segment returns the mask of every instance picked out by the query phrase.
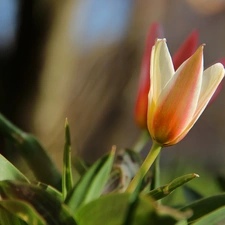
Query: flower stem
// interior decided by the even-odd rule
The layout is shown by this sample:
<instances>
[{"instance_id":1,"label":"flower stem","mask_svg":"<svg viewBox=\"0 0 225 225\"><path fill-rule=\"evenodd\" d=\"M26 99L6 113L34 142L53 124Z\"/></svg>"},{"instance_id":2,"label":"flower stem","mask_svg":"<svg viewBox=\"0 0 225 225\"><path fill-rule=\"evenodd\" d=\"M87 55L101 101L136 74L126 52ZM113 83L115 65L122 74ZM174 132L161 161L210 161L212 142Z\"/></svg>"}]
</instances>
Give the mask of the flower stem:
<instances>
[{"instance_id":1,"label":"flower stem","mask_svg":"<svg viewBox=\"0 0 225 225\"><path fill-rule=\"evenodd\" d=\"M153 166L154 166L153 173L153 180L151 186L151 190L152 190L160 186L160 152L156 159Z\"/></svg>"},{"instance_id":2,"label":"flower stem","mask_svg":"<svg viewBox=\"0 0 225 225\"><path fill-rule=\"evenodd\" d=\"M148 130L143 130L138 138L136 142L132 148L132 150L138 153L140 152L150 139L150 136Z\"/></svg>"},{"instance_id":3,"label":"flower stem","mask_svg":"<svg viewBox=\"0 0 225 225\"><path fill-rule=\"evenodd\" d=\"M127 192L132 193L136 188L140 182L142 182L143 179L146 174L157 157L161 150L162 146L161 146L157 143L153 141L153 144L150 151L147 156L140 168L139 170L129 185L126 191Z\"/></svg>"}]
</instances>

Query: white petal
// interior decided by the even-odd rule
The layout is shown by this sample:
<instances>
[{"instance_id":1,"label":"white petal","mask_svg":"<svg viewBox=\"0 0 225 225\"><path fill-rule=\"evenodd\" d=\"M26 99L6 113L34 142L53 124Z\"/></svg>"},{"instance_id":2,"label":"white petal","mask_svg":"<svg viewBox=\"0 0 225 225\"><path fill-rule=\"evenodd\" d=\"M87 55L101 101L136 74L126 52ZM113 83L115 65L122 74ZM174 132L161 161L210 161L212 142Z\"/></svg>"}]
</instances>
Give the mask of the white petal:
<instances>
[{"instance_id":1,"label":"white petal","mask_svg":"<svg viewBox=\"0 0 225 225\"><path fill-rule=\"evenodd\" d=\"M175 72L174 69L171 57L166 43L166 39L158 39L155 44L155 45L152 49L151 59L150 74L151 85L150 90L151 94L149 94L153 101L156 102L162 90L171 78Z\"/></svg>"},{"instance_id":2,"label":"white petal","mask_svg":"<svg viewBox=\"0 0 225 225\"><path fill-rule=\"evenodd\" d=\"M204 71L200 95L198 103L196 113L194 114L199 114L201 110L202 112L213 95L224 76L224 68L222 64L220 63L216 63Z\"/></svg>"}]
</instances>

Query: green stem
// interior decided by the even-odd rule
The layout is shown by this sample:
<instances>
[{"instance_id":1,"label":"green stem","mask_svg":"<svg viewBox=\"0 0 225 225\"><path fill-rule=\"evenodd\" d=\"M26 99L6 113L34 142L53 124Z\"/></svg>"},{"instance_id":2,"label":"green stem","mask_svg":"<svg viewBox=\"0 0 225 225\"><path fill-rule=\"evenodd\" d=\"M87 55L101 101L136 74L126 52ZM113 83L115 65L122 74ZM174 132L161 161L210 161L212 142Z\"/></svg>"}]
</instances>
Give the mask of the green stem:
<instances>
[{"instance_id":1,"label":"green stem","mask_svg":"<svg viewBox=\"0 0 225 225\"><path fill-rule=\"evenodd\" d=\"M150 151L147 156L140 168L138 172L133 179L127 189L126 192L132 193L136 189L138 185L143 179L146 174L155 160L159 153L160 153L162 146L161 146L157 143L153 141L153 144Z\"/></svg>"},{"instance_id":2,"label":"green stem","mask_svg":"<svg viewBox=\"0 0 225 225\"><path fill-rule=\"evenodd\" d=\"M152 190L160 186L160 152L156 159L153 166L154 166L153 175L153 179L151 187L151 191Z\"/></svg>"},{"instance_id":3,"label":"green stem","mask_svg":"<svg viewBox=\"0 0 225 225\"><path fill-rule=\"evenodd\" d=\"M148 130L143 130L138 138L136 142L132 148L132 150L138 153L141 151L150 139L150 136Z\"/></svg>"}]
</instances>

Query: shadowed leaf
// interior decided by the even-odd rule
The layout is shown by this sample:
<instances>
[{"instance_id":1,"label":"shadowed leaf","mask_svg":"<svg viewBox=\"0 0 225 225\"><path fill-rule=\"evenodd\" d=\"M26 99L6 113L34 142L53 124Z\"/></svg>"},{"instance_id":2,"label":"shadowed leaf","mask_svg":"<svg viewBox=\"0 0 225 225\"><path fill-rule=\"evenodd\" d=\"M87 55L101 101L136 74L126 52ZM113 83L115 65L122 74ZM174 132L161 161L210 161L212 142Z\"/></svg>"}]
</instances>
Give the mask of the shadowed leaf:
<instances>
[{"instance_id":1,"label":"shadowed leaf","mask_svg":"<svg viewBox=\"0 0 225 225\"><path fill-rule=\"evenodd\" d=\"M47 224L56 225L62 225L60 224L69 225L76 225L76 223L68 210L65 205L61 203L58 199L53 196L46 191L39 187L31 184L24 183L13 181L0 181L0 195L2 199L7 200L20 200L24 201L28 203L46 220Z\"/></svg>"}]
</instances>

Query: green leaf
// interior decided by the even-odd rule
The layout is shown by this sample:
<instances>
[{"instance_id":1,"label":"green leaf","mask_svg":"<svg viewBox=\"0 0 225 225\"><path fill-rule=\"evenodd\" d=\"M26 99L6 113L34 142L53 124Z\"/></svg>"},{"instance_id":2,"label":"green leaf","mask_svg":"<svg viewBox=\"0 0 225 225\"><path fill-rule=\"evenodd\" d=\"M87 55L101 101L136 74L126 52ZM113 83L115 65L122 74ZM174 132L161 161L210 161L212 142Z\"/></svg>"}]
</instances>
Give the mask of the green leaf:
<instances>
[{"instance_id":1,"label":"green leaf","mask_svg":"<svg viewBox=\"0 0 225 225\"><path fill-rule=\"evenodd\" d=\"M71 211L75 212L76 209L83 204L85 204L89 202L94 199L98 198L101 194L106 183L109 177L110 171L111 171L114 159L114 152L112 151L113 152L109 154L100 159L92 165L89 169L83 176L74 188L65 201L66 205L68 205L71 210Z\"/></svg>"},{"instance_id":2,"label":"green leaf","mask_svg":"<svg viewBox=\"0 0 225 225\"><path fill-rule=\"evenodd\" d=\"M122 224L125 220L126 214L129 207L130 201L130 194L112 194L104 196L98 199L93 201L86 205L82 207L76 212L75 217L77 220L79 225L111 225ZM129 225L149 225L151 220L150 220L152 216L155 216L155 212L154 203L142 199L138 205L133 217L132 223Z\"/></svg>"},{"instance_id":3,"label":"green leaf","mask_svg":"<svg viewBox=\"0 0 225 225\"><path fill-rule=\"evenodd\" d=\"M148 195L152 197L156 200L162 199L170 194L177 188L190 181L195 178L196 178L200 176L194 173L193 174L189 174L179 177L175 179L171 182L168 184L155 189L147 193Z\"/></svg>"},{"instance_id":4,"label":"green leaf","mask_svg":"<svg viewBox=\"0 0 225 225\"><path fill-rule=\"evenodd\" d=\"M0 205L0 224L3 225L27 225L27 223L26 223L22 220L15 216L11 213L9 212Z\"/></svg>"},{"instance_id":5,"label":"green leaf","mask_svg":"<svg viewBox=\"0 0 225 225\"><path fill-rule=\"evenodd\" d=\"M30 184L20 182L16 181L0 181L0 195L2 199L7 200L21 200L26 202L33 206L36 211L44 218L47 223L53 225L76 225L76 223L70 212L68 211L67 207L63 204L56 198L41 188L37 186Z\"/></svg>"},{"instance_id":6,"label":"green leaf","mask_svg":"<svg viewBox=\"0 0 225 225\"><path fill-rule=\"evenodd\" d=\"M223 207L221 207L216 210L215 210L203 217L199 220L196 222L192 224L195 225L221 225L225 224L225 206Z\"/></svg>"},{"instance_id":7,"label":"green leaf","mask_svg":"<svg viewBox=\"0 0 225 225\"><path fill-rule=\"evenodd\" d=\"M63 166L62 183L62 190L63 200L65 200L67 196L68 193L71 192L73 185L72 175L71 158L71 149L70 132L69 127L67 119L66 118L65 129L65 142L64 149Z\"/></svg>"},{"instance_id":8,"label":"green leaf","mask_svg":"<svg viewBox=\"0 0 225 225\"><path fill-rule=\"evenodd\" d=\"M0 133L2 133L4 137L8 139L17 146L21 155L26 161L29 166L34 173L37 178L44 183L47 183L61 190L61 176L46 151L41 145L35 137L29 134L24 132L18 128L9 121L0 113Z\"/></svg>"},{"instance_id":9,"label":"green leaf","mask_svg":"<svg viewBox=\"0 0 225 225\"><path fill-rule=\"evenodd\" d=\"M7 211L11 213L15 216L22 220L28 224L42 225L46 225L46 223L42 217L35 211L33 207L22 201L14 200L3 200L5 201L0 201L0 207L4 208Z\"/></svg>"},{"instance_id":10,"label":"green leaf","mask_svg":"<svg viewBox=\"0 0 225 225\"><path fill-rule=\"evenodd\" d=\"M79 225L113 225L124 224L124 221L126 221L127 212L129 211L131 202L131 193L124 193L122 194L116 193L103 196L79 208L77 212L75 213L75 217ZM178 221L184 220L186 215L172 209L165 207L161 206L157 206L154 201L147 196L139 196L137 200L135 209L132 214L132 218L129 225L148 225L152 224L169 225L174 225Z\"/></svg>"},{"instance_id":11,"label":"green leaf","mask_svg":"<svg viewBox=\"0 0 225 225\"><path fill-rule=\"evenodd\" d=\"M193 211L193 216L189 218L188 222L192 222L199 219L204 216L219 208L225 205L225 194L220 194L218 195L217 195L205 198L194 202L186 206L181 208L180 210L183 211L190 209Z\"/></svg>"},{"instance_id":12,"label":"green leaf","mask_svg":"<svg viewBox=\"0 0 225 225\"><path fill-rule=\"evenodd\" d=\"M39 181L36 185L43 189L47 192L53 196L61 202L63 202L62 193L58 191L58 190L51 186L40 182Z\"/></svg>"},{"instance_id":13,"label":"green leaf","mask_svg":"<svg viewBox=\"0 0 225 225\"><path fill-rule=\"evenodd\" d=\"M26 182L29 182L29 180L15 167L5 158L0 154L0 181L5 180L18 180Z\"/></svg>"}]
</instances>

